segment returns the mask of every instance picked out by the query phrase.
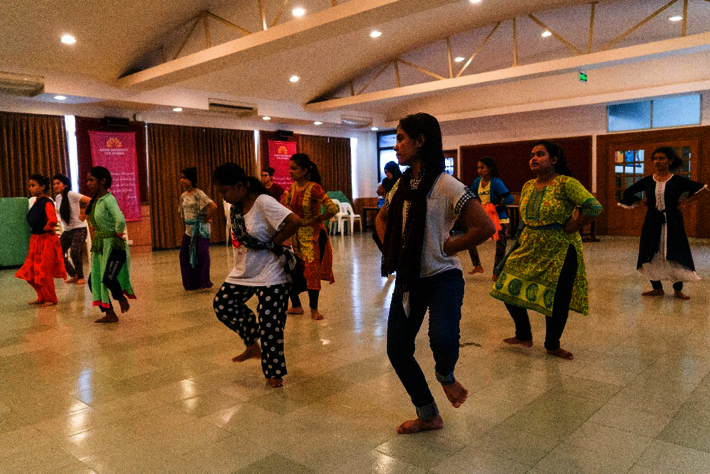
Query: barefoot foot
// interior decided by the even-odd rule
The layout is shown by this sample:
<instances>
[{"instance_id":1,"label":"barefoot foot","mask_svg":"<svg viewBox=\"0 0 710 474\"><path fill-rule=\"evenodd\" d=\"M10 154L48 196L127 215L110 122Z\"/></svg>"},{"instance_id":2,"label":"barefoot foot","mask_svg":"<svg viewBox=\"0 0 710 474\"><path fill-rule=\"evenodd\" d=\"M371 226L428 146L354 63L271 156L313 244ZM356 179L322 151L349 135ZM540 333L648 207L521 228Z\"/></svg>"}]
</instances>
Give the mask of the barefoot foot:
<instances>
[{"instance_id":1,"label":"barefoot foot","mask_svg":"<svg viewBox=\"0 0 710 474\"><path fill-rule=\"evenodd\" d=\"M498 280L499 276L495 274L493 274L492 277L492 281L495 282Z\"/></svg>"},{"instance_id":2,"label":"barefoot foot","mask_svg":"<svg viewBox=\"0 0 710 474\"><path fill-rule=\"evenodd\" d=\"M302 315L304 314L304 311L302 307L292 307L287 310L287 314Z\"/></svg>"},{"instance_id":3,"label":"barefoot foot","mask_svg":"<svg viewBox=\"0 0 710 474\"><path fill-rule=\"evenodd\" d=\"M80 278L76 280L76 284L78 285L82 285L86 283L86 280L84 278Z\"/></svg>"},{"instance_id":4,"label":"barefoot foot","mask_svg":"<svg viewBox=\"0 0 710 474\"><path fill-rule=\"evenodd\" d=\"M644 292L642 292L641 296L662 296L665 294L663 289L653 289L655 290L651 290Z\"/></svg>"},{"instance_id":5,"label":"barefoot foot","mask_svg":"<svg viewBox=\"0 0 710 474\"><path fill-rule=\"evenodd\" d=\"M311 308L311 316L313 320L323 320L324 318L324 316L316 309Z\"/></svg>"},{"instance_id":6,"label":"barefoot foot","mask_svg":"<svg viewBox=\"0 0 710 474\"><path fill-rule=\"evenodd\" d=\"M30 305L39 305L44 303L44 301L40 299L36 299L38 300L31 301L26 304Z\"/></svg>"},{"instance_id":7,"label":"barefoot foot","mask_svg":"<svg viewBox=\"0 0 710 474\"><path fill-rule=\"evenodd\" d=\"M73 277L66 280L65 279L65 284L74 284L78 281L76 277Z\"/></svg>"},{"instance_id":8,"label":"barefoot foot","mask_svg":"<svg viewBox=\"0 0 710 474\"><path fill-rule=\"evenodd\" d=\"M468 273L469 275L473 275L479 273L484 273L484 271L483 267L479 265L474 267L473 270Z\"/></svg>"},{"instance_id":9,"label":"barefoot foot","mask_svg":"<svg viewBox=\"0 0 710 474\"><path fill-rule=\"evenodd\" d=\"M573 360L573 355L572 353L561 348L556 349L558 350L550 351L548 349L547 353L554 356L559 357L566 360Z\"/></svg>"},{"instance_id":10,"label":"barefoot foot","mask_svg":"<svg viewBox=\"0 0 710 474\"><path fill-rule=\"evenodd\" d=\"M690 300L691 297L681 291L674 291L674 297L678 299L683 300L685 301Z\"/></svg>"},{"instance_id":11,"label":"barefoot foot","mask_svg":"<svg viewBox=\"0 0 710 474\"><path fill-rule=\"evenodd\" d=\"M525 347L529 348L533 346L533 342L532 340L528 341L522 341L518 339L515 337L510 337L512 338L507 338L503 340L503 342L512 345L521 345Z\"/></svg>"},{"instance_id":12,"label":"barefoot foot","mask_svg":"<svg viewBox=\"0 0 710 474\"><path fill-rule=\"evenodd\" d=\"M279 378L269 378L268 377L267 382L270 387L275 388L282 387L283 385L283 379Z\"/></svg>"},{"instance_id":13,"label":"barefoot foot","mask_svg":"<svg viewBox=\"0 0 710 474\"><path fill-rule=\"evenodd\" d=\"M108 310L103 317L98 319L93 322L97 323L117 323L119 320L117 316L113 310Z\"/></svg>"},{"instance_id":14,"label":"barefoot foot","mask_svg":"<svg viewBox=\"0 0 710 474\"><path fill-rule=\"evenodd\" d=\"M120 299L118 300L121 311L121 313L125 313L130 309L130 305L128 299L125 295L122 295Z\"/></svg>"},{"instance_id":15,"label":"barefoot foot","mask_svg":"<svg viewBox=\"0 0 710 474\"><path fill-rule=\"evenodd\" d=\"M232 362L243 362L250 359L261 359L261 349L258 342L254 344L247 346L244 352L232 358Z\"/></svg>"},{"instance_id":16,"label":"barefoot foot","mask_svg":"<svg viewBox=\"0 0 710 474\"><path fill-rule=\"evenodd\" d=\"M463 386L460 382L456 381L454 383L446 385L447 384L442 384L442 387L445 393L447 398L451 403L454 408L458 408L467 400L468 392Z\"/></svg>"},{"instance_id":17,"label":"barefoot foot","mask_svg":"<svg viewBox=\"0 0 710 474\"><path fill-rule=\"evenodd\" d=\"M39 305L43 307L48 307L53 306L57 304L57 302L47 301L44 302Z\"/></svg>"},{"instance_id":18,"label":"barefoot foot","mask_svg":"<svg viewBox=\"0 0 710 474\"><path fill-rule=\"evenodd\" d=\"M431 420L424 420L420 418L413 420L404 421L397 429L398 434L411 434L428 430L435 430L443 428L443 420L439 414L437 417Z\"/></svg>"}]
</instances>

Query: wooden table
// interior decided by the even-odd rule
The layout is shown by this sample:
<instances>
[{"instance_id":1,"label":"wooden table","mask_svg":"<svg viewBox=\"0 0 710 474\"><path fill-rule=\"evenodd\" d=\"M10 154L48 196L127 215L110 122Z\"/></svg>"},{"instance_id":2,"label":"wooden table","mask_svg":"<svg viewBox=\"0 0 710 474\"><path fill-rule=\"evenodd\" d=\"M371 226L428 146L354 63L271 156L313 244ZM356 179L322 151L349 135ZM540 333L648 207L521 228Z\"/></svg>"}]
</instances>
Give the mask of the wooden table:
<instances>
[{"instance_id":1,"label":"wooden table","mask_svg":"<svg viewBox=\"0 0 710 474\"><path fill-rule=\"evenodd\" d=\"M362 211L364 220L363 223L363 230L367 230L370 226L368 224L368 213L372 212L374 213L374 217L372 220L372 227L374 230L375 226L375 219L380 209L379 207L363 207Z\"/></svg>"}]
</instances>

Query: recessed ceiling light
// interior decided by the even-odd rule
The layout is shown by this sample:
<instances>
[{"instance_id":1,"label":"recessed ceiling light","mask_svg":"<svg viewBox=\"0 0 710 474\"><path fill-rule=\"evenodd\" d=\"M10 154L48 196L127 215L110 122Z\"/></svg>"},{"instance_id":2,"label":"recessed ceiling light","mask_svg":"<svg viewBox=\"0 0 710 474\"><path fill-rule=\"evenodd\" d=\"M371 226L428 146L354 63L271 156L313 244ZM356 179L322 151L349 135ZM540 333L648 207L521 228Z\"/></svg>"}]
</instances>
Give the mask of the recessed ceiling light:
<instances>
[{"instance_id":1,"label":"recessed ceiling light","mask_svg":"<svg viewBox=\"0 0 710 474\"><path fill-rule=\"evenodd\" d=\"M323 122L319 121L315 121L314 124L315 125L322 125Z\"/></svg>"},{"instance_id":2,"label":"recessed ceiling light","mask_svg":"<svg viewBox=\"0 0 710 474\"><path fill-rule=\"evenodd\" d=\"M552 36L552 33L549 31L547 30L543 32L541 36L543 37L547 37Z\"/></svg>"},{"instance_id":3,"label":"recessed ceiling light","mask_svg":"<svg viewBox=\"0 0 710 474\"><path fill-rule=\"evenodd\" d=\"M294 8L292 11L293 16L298 17L302 17L305 15L306 11L305 9L301 7L296 7L298 8Z\"/></svg>"},{"instance_id":4,"label":"recessed ceiling light","mask_svg":"<svg viewBox=\"0 0 710 474\"><path fill-rule=\"evenodd\" d=\"M371 131L377 131L380 129L377 127L371 127Z\"/></svg>"},{"instance_id":5,"label":"recessed ceiling light","mask_svg":"<svg viewBox=\"0 0 710 474\"><path fill-rule=\"evenodd\" d=\"M680 21L684 18L681 16L674 16L669 18L669 21L678 22L676 21Z\"/></svg>"},{"instance_id":6,"label":"recessed ceiling light","mask_svg":"<svg viewBox=\"0 0 710 474\"><path fill-rule=\"evenodd\" d=\"M458 62L462 62L466 59L463 57L462 57L459 56L454 59L455 62L460 63Z\"/></svg>"},{"instance_id":7,"label":"recessed ceiling light","mask_svg":"<svg viewBox=\"0 0 710 474\"><path fill-rule=\"evenodd\" d=\"M271 119L271 117L267 116L265 116L261 118L265 121L270 121Z\"/></svg>"},{"instance_id":8,"label":"recessed ceiling light","mask_svg":"<svg viewBox=\"0 0 710 474\"><path fill-rule=\"evenodd\" d=\"M469 0L471 4L472 3L474 4L481 3L482 0Z\"/></svg>"},{"instance_id":9,"label":"recessed ceiling light","mask_svg":"<svg viewBox=\"0 0 710 474\"><path fill-rule=\"evenodd\" d=\"M76 43L76 38L68 34L66 34L61 37L61 42L65 44L72 44Z\"/></svg>"},{"instance_id":10,"label":"recessed ceiling light","mask_svg":"<svg viewBox=\"0 0 710 474\"><path fill-rule=\"evenodd\" d=\"M294 75L290 77L289 81L293 83L295 83L299 81L300 79L300 77L296 75Z\"/></svg>"},{"instance_id":11,"label":"recessed ceiling light","mask_svg":"<svg viewBox=\"0 0 710 474\"><path fill-rule=\"evenodd\" d=\"M176 107L172 109L175 112L182 112L183 110L184 109L180 107Z\"/></svg>"},{"instance_id":12,"label":"recessed ceiling light","mask_svg":"<svg viewBox=\"0 0 710 474\"><path fill-rule=\"evenodd\" d=\"M53 97L56 100L62 101L67 99L67 97L62 95L57 95Z\"/></svg>"},{"instance_id":13,"label":"recessed ceiling light","mask_svg":"<svg viewBox=\"0 0 710 474\"><path fill-rule=\"evenodd\" d=\"M382 32L375 30L370 33L370 36L373 38L377 38L381 36L382 34Z\"/></svg>"}]
</instances>

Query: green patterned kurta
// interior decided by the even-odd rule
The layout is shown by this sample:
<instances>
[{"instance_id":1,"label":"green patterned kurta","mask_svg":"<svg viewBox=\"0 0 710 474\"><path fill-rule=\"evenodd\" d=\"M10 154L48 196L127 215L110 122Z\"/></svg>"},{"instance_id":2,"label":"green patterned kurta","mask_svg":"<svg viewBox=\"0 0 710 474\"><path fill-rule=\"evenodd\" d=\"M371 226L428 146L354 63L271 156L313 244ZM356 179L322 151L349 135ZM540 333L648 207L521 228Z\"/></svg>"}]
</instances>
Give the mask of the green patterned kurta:
<instances>
[{"instance_id":1,"label":"green patterned kurta","mask_svg":"<svg viewBox=\"0 0 710 474\"><path fill-rule=\"evenodd\" d=\"M581 207L584 214L597 217L603 209L596 199L575 179L567 176L559 175L555 180L540 191L535 190L535 180L528 181L523 187L520 200L520 217L525 226L519 239L519 247L510 254L500 275L491 292L492 297L508 303L537 311L547 316L551 316L555 293L560 274L569 246L573 246L577 253L578 267L573 289L570 309L584 315L588 314L588 286L580 233L567 234L561 226L574 214L576 207Z\"/></svg>"}]
</instances>

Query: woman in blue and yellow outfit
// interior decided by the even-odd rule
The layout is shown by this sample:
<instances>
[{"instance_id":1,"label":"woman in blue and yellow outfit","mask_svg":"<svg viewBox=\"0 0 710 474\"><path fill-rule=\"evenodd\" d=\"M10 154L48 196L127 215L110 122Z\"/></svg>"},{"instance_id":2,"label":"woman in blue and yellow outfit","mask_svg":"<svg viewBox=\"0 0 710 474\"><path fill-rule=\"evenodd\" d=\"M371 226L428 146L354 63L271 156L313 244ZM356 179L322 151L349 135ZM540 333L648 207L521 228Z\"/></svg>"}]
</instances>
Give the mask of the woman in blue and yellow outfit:
<instances>
[{"instance_id":1,"label":"woman in blue and yellow outfit","mask_svg":"<svg viewBox=\"0 0 710 474\"><path fill-rule=\"evenodd\" d=\"M496 270L500 277L490 293L493 297L504 302L515 323L516 330L515 337L504 339L505 343L532 347L532 335L527 309L532 309L545 315L547 331L545 345L548 353L569 360L573 359L573 354L560 347L560 340L570 310L588 315L588 286L579 230L594 220L602 212L602 206L577 180L571 177L562 148L553 143L543 140L534 146L531 153L530 168L538 177L526 183L521 193L520 214L524 226L508 256ZM575 211L578 206L582 210L575 216Z\"/></svg>"}]
</instances>

